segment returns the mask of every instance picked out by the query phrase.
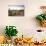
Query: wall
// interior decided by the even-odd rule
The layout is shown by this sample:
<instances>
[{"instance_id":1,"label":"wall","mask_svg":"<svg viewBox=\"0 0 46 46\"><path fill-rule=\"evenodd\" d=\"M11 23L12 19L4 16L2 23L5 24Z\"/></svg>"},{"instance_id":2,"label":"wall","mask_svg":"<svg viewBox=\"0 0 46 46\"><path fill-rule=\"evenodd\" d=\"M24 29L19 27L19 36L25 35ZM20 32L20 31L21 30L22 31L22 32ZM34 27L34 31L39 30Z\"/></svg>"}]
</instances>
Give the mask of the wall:
<instances>
[{"instance_id":1,"label":"wall","mask_svg":"<svg viewBox=\"0 0 46 46\"><path fill-rule=\"evenodd\" d=\"M35 17L36 15L41 13L40 6L45 5L46 5L46 0L0 0L0 31L1 35L3 32L4 35L4 30L6 25L15 25L17 28L19 32L18 34L20 37L23 33L24 36L31 36L31 34L36 33L36 29L42 29L46 30L45 28L39 27L38 23L36 22ZM15 17L9 17L8 14L8 5L24 5L25 7L25 16L23 17L19 17L13 16ZM2 32L2 33L1 33L1 32Z\"/></svg>"}]
</instances>

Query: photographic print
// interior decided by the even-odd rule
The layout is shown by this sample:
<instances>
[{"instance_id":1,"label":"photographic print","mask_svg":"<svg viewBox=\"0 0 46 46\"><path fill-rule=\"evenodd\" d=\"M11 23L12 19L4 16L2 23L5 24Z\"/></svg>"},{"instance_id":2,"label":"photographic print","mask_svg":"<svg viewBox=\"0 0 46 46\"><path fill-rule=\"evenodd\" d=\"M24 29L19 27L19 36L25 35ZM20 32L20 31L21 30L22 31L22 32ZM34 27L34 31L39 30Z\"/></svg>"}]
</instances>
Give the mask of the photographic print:
<instances>
[{"instance_id":1,"label":"photographic print","mask_svg":"<svg viewBox=\"0 0 46 46\"><path fill-rule=\"evenodd\" d=\"M24 5L9 5L8 8L8 16L24 16Z\"/></svg>"}]
</instances>

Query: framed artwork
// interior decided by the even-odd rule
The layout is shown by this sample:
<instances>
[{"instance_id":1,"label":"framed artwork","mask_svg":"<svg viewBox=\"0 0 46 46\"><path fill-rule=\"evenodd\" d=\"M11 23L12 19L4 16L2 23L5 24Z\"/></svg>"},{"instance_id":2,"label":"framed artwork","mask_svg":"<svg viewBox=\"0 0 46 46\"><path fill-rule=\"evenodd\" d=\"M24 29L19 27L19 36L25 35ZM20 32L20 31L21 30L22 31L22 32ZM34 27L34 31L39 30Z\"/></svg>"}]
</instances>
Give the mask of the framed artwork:
<instances>
[{"instance_id":1,"label":"framed artwork","mask_svg":"<svg viewBox=\"0 0 46 46\"><path fill-rule=\"evenodd\" d=\"M24 16L24 5L9 5L8 8L8 16Z\"/></svg>"}]
</instances>

